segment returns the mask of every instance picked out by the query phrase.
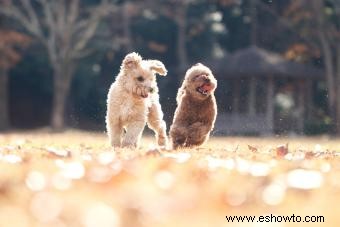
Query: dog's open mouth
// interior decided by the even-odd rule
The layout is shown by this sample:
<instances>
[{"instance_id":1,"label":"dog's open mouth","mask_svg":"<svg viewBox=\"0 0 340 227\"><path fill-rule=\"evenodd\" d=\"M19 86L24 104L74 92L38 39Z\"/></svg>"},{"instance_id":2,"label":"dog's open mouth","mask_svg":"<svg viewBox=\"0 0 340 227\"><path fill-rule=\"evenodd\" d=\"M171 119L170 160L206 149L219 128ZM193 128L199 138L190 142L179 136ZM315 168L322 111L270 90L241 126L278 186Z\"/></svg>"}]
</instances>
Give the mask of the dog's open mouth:
<instances>
[{"instance_id":1,"label":"dog's open mouth","mask_svg":"<svg viewBox=\"0 0 340 227\"><path fill-rule=\"evenodd\" d=\"M148 97L148 93L144 93L146 94L141 94L142 99L143 98L147 98Z\"/></svg>"},{"instance_id":2,"label":"dog's open mouth","mask_svg":"<svg viewBox=\"0 0 340 227\"><path fill-rule=\"evenodd\" d=\"M199 87L195 90L198 92L203 95L208 95L208 90L204 89L202 85L201 87Z\"/></svg>"},{"instance_id":3,"label":"dog's open mouth","mask_svg":"<svg viewBox=\"0 0 340 227\"><path fill-rule=\"evenodd\" d=\"M203 86L197 87L196 91L201 94L205 96L209 95L209 92L212 90L213 86L209 83L204 83L206 84L201 85Z\"/></svg>"}]
</instances>

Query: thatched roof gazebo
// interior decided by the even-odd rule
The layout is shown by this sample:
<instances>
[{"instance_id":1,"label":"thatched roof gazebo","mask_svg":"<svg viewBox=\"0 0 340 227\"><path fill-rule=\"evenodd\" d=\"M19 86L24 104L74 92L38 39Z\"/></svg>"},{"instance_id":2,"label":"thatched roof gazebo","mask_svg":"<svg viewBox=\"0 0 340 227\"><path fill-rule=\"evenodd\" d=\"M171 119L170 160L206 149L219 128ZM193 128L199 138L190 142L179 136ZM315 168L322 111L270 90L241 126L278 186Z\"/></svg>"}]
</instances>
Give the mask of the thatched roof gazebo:
<instances>
[{"instance_id":1,"label":"thatched roof gazebo","mask_svg":"<svg viewBox=\"0 0 340 227\"><path fill-rule=\"evenodd\" d=\"M303 120L305 115L306 109L310 108L312 92L311 84L312 82L323 78L323 71L315 67L309 66L286 60L280 55L254 46L240 50L224 58L209 65L213 70L219 82L219 87L217 93L217 98L223 109L219 108L219 114L216 125L216 133L221 134L235 134L239 133L260 134L273 134L275 123L275 97L280 88L279 84L283 81L289 81L290 87L294 96L297 115L294 127L297 132L302 132L304 124Z\"/></svg>"},{"instance_id":2,"label":"thatched roof gazebo","mask_svg":"<svg viewBox=\"0 0 340 227\"><path fill-rule=\"evenodd\" d=\"M240 74L243 76L249 76L251 77L255 75L262 76L268 76L268 72L276 77L311 78L321 78L323 73L322 71L313 67L286 60L280 55L276 53L267 51L256 46L251 46L248 48L240 50L220 61L218 61L215 70L220 71L227 72L229 76L239 76Z\"/></svg>"}]
</instances>

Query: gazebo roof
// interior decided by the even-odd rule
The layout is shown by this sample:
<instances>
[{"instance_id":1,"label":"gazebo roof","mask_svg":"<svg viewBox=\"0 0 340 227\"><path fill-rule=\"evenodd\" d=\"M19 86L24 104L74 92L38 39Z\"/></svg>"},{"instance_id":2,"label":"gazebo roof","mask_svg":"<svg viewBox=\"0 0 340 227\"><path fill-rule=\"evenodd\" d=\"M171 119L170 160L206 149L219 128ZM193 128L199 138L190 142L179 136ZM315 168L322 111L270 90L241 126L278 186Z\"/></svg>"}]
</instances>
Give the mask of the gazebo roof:
<instances>
[{"instance_id":1,"label":"gazebo roof","mask_svg":"<svg viewBox=\"0 0 340 227\"><path fill-rule=\"evenodd\" d=\"M280 55L276 53L265 50L255 46L250 46L250 47L237 51L234 53L211 64L212 69L222 77L226 76L231 77L245 76L250 77L248 76L266 77L271 76L280 77L303 78L322 78L324 72L316 67L298 63L286 60Z\"/></svg>"}]
</instances>

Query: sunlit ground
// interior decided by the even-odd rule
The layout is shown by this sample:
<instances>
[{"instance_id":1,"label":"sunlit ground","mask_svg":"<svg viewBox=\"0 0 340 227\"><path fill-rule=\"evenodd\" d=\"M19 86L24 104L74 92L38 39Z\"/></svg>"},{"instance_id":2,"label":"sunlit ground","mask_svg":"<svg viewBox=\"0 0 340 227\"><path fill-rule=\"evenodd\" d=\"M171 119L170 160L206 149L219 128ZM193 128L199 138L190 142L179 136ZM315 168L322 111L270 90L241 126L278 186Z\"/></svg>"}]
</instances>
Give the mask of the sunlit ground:
<instances>
[{"instance_id":1,"label":"sunlit ground","mask_svg":"<svg viewBox=\"0 0 340 227\"><path fill-rule=\"evenodd\" d=\"M39 131L28 133L12 133L0 135L0 226L12 227L21 226L35 226L62 227L71 226L100 227L167 227L250 226L340 226L340 140L325 137L307 138L263 138L229 137L212 138L209 142L199 149L185 149L177 151L167 151L155 149L153 137L143 139L141 150L113 150L109 147L106 135L72 131L61 134L55 134ZM280 223L242 222L227 223L226 215L272 215L302 216L302 222ZM303 222L305 216L324 216L324 223Z\"/></svg>"}]
</instances>

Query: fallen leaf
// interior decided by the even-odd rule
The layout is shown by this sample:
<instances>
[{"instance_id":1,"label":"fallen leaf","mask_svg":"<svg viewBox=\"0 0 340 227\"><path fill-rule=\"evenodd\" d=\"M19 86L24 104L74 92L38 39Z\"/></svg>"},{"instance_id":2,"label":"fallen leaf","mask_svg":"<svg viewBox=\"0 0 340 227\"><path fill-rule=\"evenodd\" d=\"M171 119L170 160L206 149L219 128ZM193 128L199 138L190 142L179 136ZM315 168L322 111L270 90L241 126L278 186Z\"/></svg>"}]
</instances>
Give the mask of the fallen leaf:
<instances>
[{"instance_id":1,"label":"fallen leaf","mask_svg":"<svg viewBox=\"0 0 340 227\"><path fill-rule=\"evenodd\" d=\"M59 149L53 148L55 147L47 147L46 150L47 151L49 156L54 157L60 158L61 157L65 158L67 157L71 157L71 152L67 150Z\"/></svg>"},{"instance_id":2,"label":"fallen leaf","mask_svg":"<svg viewBox=\"0 0 340 227\"><path fill-rule=\"evenodd\" d=\"M306 159L310 159L316 156L316 153L312 151L309 151L305 152L305 157Z\"/></svg>"},{"instance_id":3,"label":"fallen leaf","mask_svg":"<svg viewBox=\"0 0 340 227\"><path fill-rule=\"evenodd\" d=\"M154 148L153 149L149 149L145 154L147 156L160 156L161 154L159 150L160 149Z\"/></svg>"},{"instance_id":4,"label":"fallen leaf","mask_svg":"<svg viewBox=\"0 0 340 227\"><path fill-rule=\"evenodd\" d=\"M250 145L248 145L248 149L253 152L257 152L259 150L255 147Z\"/></svg>"},{"instance_id":5,"label":"fallen leaf","mask_svg":"<svg viewBox=\"0 0 340 227\"><path fill-rule=\"evenodd\" d=\"M284 144L286 145L281 145L277 147L276 148L276 155L279 157L284 157L287 153L288 155L288 144Z\"/></svg>"}]
</instances>

